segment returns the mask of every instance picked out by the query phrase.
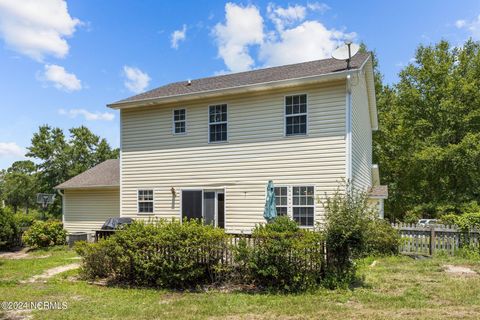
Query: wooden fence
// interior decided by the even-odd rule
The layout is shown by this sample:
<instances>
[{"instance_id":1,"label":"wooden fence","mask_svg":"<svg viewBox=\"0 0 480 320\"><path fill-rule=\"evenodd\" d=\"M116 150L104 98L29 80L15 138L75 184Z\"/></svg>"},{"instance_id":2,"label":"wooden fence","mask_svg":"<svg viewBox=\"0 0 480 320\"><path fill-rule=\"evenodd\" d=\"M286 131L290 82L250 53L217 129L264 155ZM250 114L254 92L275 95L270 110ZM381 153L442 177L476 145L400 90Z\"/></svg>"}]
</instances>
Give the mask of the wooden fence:
<instances>
[{"instance_id":1,"label":"wooden fence","mask_svg":"<svg viewBox=\"0 0 480 320\"><path fill-rule=\"evenodd\" d=\"M432 255L439 252L443 252L452 255L461 248L465 246L472 246L479 247L480 243L480 229L472 229L468 231L461 230L456 226L437 225L424 227L422 226L411 224L392 224L393 227L398 230L401 237L401 243L399 249L401 253L411 253Z\"/></svg>"},{"instance_id":2,"label":"wooden fence","mask_svg":"<svg viewBox=\"0 0 480 320\"><path fill-rule=\"evenodd\" d=\"M161 245L155 246L154 250L145 251L141 253L149 258L155 256L157 260L161 257L167 261L178 262L177 260L187 257L192 257L197 263L204 264L209 269L219 265L231 267L236 266L235 252L243 246L252 249L261 249L262 246L268 245L268 240L260 238L253 237L247 234L229 236L224 239L201 246L192 246L192 248L187 248L181 249L178 244ZM314 245L303 248L292 248L287 252L282 252L282 258L293 264L302 271L323 274L325 267L325 243L322 241ZM96 243L100 240L108 238L116 232L121 232L121 230L97 230L95 238Z\"/></svg>"}]
</instances>

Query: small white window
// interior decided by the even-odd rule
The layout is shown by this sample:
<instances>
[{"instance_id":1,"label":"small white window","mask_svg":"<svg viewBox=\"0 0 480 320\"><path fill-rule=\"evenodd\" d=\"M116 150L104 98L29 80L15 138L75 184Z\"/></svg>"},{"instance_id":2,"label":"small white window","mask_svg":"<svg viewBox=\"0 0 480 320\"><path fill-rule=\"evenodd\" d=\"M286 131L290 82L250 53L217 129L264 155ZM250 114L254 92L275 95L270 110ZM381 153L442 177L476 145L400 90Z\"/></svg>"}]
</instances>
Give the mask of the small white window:
<instances>
[{"instance_id":1,"label":"small white window","mask_svg":"<svg viewBox=\"0 0 480 320\"><path fill-rule=\"evenodd\" d=\"M301 226L311 227L314 226L314 186L293 186L292 198L292 207L293 219Z\"/></svg>"},{"instance_id":2,"label":"small white window","mask_svg":"<svg viewBox=\"0 0 480 320\"><path fill-rule=\"evenodd\" d=\"M219 105L215 105L209 106L209 142L218 142L227 141L227 104L221 104Z\"/></svg>"},{"instance_id":3,"label":"small white window","mask_svg":"<svg viewBox=\"0 0 480 320\"><path fill-rule=\"evenodd\" d=\"M289 96L285 97L285 136L302 135L307 135L307 94L302 94L298 95Z\"/></svg>"},{"instance_id":4,"label":"small white window","mask_svg":"<svg viewBox=\"0 0 480 320\"><path fill-rule=\"evenodd\" d=\"M280 187L275 187L275 199L276 205L277 215L282 216L287 216L288 210L288 187L284 186Z\"/></svg>"},{"instance_id":5,"label":"small white window","mask_svg":"<svg viewBox=\"0 0 480 320\"><path fill-rule=\"evenodd\" d=\"M138 212L141 213L153 213L154 204L153 191L153 190L149 189L151 190L138 190Z\"/></svg>"},{"instance_id":6,"label":"small white window","mask_svg":"<svg viewBox=\"0 0 480 320\"><path fill-rule=\"evenodd\" d=\"M173 130L174 134L182 134L186 133L186 109L175 109L173 113Z\"/></svg>"}]
</instances>

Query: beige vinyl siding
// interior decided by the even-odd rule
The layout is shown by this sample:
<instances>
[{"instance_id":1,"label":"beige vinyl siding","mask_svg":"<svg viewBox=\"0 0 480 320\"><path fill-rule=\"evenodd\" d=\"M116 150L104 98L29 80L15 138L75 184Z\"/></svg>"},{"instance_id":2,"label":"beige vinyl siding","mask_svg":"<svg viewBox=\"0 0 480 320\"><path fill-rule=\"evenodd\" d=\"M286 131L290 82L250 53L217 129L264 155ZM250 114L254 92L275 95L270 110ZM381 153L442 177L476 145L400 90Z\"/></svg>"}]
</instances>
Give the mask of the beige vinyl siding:
<instances>
[{"instance_id":1,"label":"beige vinyl siding","mask_svg":"<svg viewBox=\"0 0 480 320\"><path fill-rule=\"evenodd\" d=\"M114 189L96 189L64 190L64 227L69 232L84 232L93 233L92 231L100 228L107 219L113 217L118 217L120 214L119 203L120 205L119 188Z\"/></svg>"},{"instance_id":2,"label":"beige vinyl siding","mask_svg":"<svg viewBox=\"0 0 480 320\"><path fill-rule=\"evenodd\" d=\"M354 75L352 81L352 177L353 185L357 188L364 190L372 185L372 176L371 172L372 168L372 133L367 91L365 77L364 73L360 72L358 75Z\"/></svg>"},{"instance_id":3,"label":"beige vinyl siding","mask_svg":"<svg viewBox=\"0 0 480 320\"><path fill-rule=\"evenodd\" d=\"M345 172L345 81L326 84L265 93L247 94L193 102L136 109L126 109L121 111L122 152L121 167L122 216L140 218L160 217L165 218L180 217L180 201L182 188L225 188L225 228L231 232L248 231L257 223L264 222L263 213L266 185L269 179L280 185L314 185L317 197L335 191ZM308 136L284 137L284 96L307 93L308 109ZM228 142L208 143L208 105L223 103L228 104ZM154 189L154 215L138 214L136 197L137 189ZM187 109L187 135L172 135L172 109L181 107ZM317 222L323 215L323 207L318 203L315 208ZM177 196L172 196L171 187L176 189Z\"/></svg>"}]
</instances>

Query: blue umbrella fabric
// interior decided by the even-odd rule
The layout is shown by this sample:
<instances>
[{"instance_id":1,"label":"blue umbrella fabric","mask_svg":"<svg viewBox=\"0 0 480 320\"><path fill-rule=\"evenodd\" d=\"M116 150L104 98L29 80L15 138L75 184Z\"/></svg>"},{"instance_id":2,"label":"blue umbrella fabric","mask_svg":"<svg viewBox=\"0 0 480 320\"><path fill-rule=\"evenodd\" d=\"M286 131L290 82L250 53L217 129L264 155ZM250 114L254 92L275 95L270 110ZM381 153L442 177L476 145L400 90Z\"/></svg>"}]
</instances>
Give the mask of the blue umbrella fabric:
<instances>
[{"instance_id":1,"label":"blue umbrella fabric","mask_svg":"<svg viewBox=\"0 0 480 320\"><path fill-rule=\"evenodd\" d=\"M275 192L274 185L272 180L271 179L268 183L266 195L266 201L264 211L264 217L267 221L268 222L272 221L273 219L277 217L276 205L275 196Z\"/></svg>"}]
</instances>

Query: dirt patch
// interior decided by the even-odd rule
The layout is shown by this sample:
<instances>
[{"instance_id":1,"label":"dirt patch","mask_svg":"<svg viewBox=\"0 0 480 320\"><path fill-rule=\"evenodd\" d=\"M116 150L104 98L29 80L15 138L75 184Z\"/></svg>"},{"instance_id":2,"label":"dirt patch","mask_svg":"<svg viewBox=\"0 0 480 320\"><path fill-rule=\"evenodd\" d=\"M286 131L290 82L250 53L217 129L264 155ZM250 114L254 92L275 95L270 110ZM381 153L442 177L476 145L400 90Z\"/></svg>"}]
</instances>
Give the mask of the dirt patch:
<instances>
[{"instance_id":1,"label":"dirt patch","mask_svg":"<svg viewBox=\"0 0 480 320\"><path fill-rule=\"evenodd\" d=\"M40 259L47 258L51 256L50 254L38 256L34 256L30 255L30 249L28 248L25 248L14 251L8 252L0 252L0 259L9 259L13 260L20 259Z\"/></svg>"},{"instance_id":2,"label":"dirt patch","mask_svg":"<svg viewBox=\"0 0 480 320\"><path fill-rule=\"evenodd\" d=\"M29 249L27 248L22 248L24 249L8 252L0 252L0 259L21 259L29 257L29 255L28 253Z\"/></svg>"},{"instance_id":3,"label":"dirt patch","mask_svg":"<svg viewBox=\"0 0 480 320\"><path fill-rule=\"evenodd\" d=\"M479 275L475 271L468 267L462 266L448 265L444 265L443 268L446 273L454 275L467 276L475 276Z\"/></svg>"},{"instance_id":4,"label":"dirt patch","mask_svg":"<svg viewBox=\"0 0 480 320\"><path fill-rule=\"evenodd\" d=\"M46 270L45 272L39 275L36 275L24 282L29 283L35 282L41 279L47 279L52 277L56 275L67 271L76 269L80 267L80 263L75 263L67 265L61 266Z\"/></svg>"},{"instance_id":5,"label":"dirt patch","mask_svg":"<svg viewBox=\"0 0 480 320\"><path fill-rule=\"evenodd\" d=\"M10 310L12 311L7 311L6 314L3 315L1 319L10 320L25 320L32 319L31 310Z\"/></svg>"}]
</instances>

